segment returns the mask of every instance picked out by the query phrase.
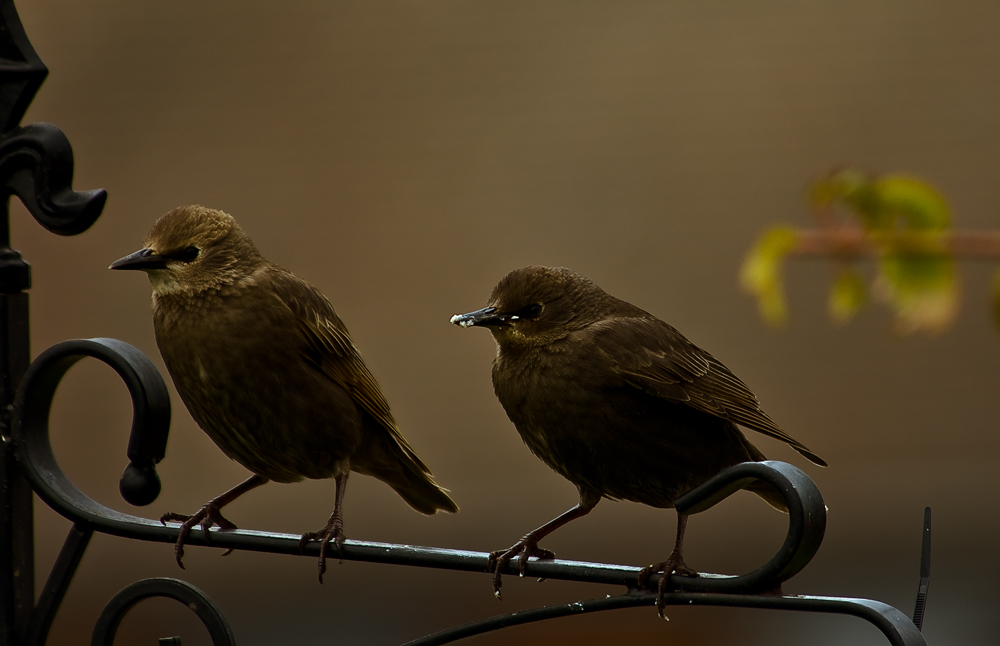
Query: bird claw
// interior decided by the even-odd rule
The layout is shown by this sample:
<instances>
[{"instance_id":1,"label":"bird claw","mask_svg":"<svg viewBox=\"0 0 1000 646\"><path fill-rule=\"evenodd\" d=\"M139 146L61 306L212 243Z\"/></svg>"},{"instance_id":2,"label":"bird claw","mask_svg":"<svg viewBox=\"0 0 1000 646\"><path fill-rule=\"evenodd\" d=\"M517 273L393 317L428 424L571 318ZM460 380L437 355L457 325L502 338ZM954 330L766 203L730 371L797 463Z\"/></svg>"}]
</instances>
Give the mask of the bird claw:
<instances>
[{"instance_id":1,"label":"bird claw","mask_svg":"<svg viewBox=\"0 0 1000 646\"><path fill-rule=\"evenodd\" d=\"M675 552L666 561L648 566L641 569L638 576L638 584L640 588L646 587L646 583L651 574L662 573L657 586L657 608L659 617L669 621L664 612L666 604L665 595L671 574L675 574L692 578L699 578L699 573L684 564L682 557Z\"/></svg>"},{"instance_id":2,"label":"bird claw","mask_svg":"<svg viewBox=\"0 0 1000 646\"><path fill-rule=\"evenodd\" d=\"M508 564L514 557L518 558L519 576L524 578L527 562L530 557L546 560L554 559L556 555L552 551L538 547L537 540L533 534L529 533L508 549L495 551L490 553L487 565L487 572L492 572L494 593L497 599L502 600L500 589L502 585L501 574Z\"/></svg>"},{"instance_id":3,"label":"bird claw","mask_svg":"<svg viewBox=\"0 0 1000 646\"><path fill-rule=\"evenodd\" d=\"M307 532L301 536L298 547L300 553L303 553L306 544L310 541L315 540L320 542L320 551L318 567L318 577L321 584L323 583L323 576L326 571L326 557L329 543L332 541L336 548L341 564L343 561L343 545L346 539L343 530L342 522L332 522L318 532Z\"/></svg>"},{"instance_id":4,"label":"bird claw","mask_svg":"<svg viewBox=\"0 0 1000 646\"><path fill-rule=\"evenodd\" d=\"M164 526L169 522L182 522L175 546L175 560L181 569L186 569L182 561L184 553L184 545L194 527L200 526L203 532L206 543L211 543L211 534L208 530L213 526L217 526L222 530L228 530L237 529L237 526L222 515L219 507L213 500L203 506L199 511L192 515L185 515L169 512L162 515L160 521ZM222 555L226 556L232 552L232 547Z\"/></svg>"}]
</instances>

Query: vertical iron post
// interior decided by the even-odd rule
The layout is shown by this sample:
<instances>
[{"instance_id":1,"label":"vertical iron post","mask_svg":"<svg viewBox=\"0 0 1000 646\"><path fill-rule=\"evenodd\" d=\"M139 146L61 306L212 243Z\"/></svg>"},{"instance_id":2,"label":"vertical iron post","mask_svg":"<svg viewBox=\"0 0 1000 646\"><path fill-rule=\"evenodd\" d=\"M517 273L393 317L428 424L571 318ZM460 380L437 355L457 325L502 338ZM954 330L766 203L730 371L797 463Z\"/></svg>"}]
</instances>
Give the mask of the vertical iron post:
<instances>
[{"instance_id":1,"label":"vertical iron post","mask_svg":"<svg viewBox=\"0 0 1000 646\"><path fill-rule=\"evenodd\" d=\"M0 432L2 438L0 445L0 646L13 646L19 643L34 604L33 501L32 491L16 462L11 440L11 416L15 394L29 363L30 356L29 335L29 302L26 290L30 285L30 267L9 245L8 195L4 195L0 226L0 332Z\"/></svg>"},{"instance_id":2,"label":"vertical iron post","mask_svg":"<svg viewBox=\"0 0 1000 646\"><path fill-rule=\"evenodd\" d=\"M10 245L9 206L11 196L16 195L36 220L51 232L61 235L74 235L87 229L102 212L107 194L102 190L77 193L70 188L73 171L72 149L63 133L50 124L18 125L48 72L27 38L12 0L0 0L0 389L0 646L20 646L34 603L33 494L18 464L11 436L13 406L18 387L30 363L28 290L31 285L30 267Z\"/></svg>"},{"instance_id":3,"label":"vertical iron post","mask_svg":"<svg viewBox=\"0 0 1000 646\"><path fill-rule=\"evenodd\" d=\"M18 163L0 165L0 208L0 358L0 494L0 646L14 646L20 642L34 604L33 498L32 491L17 465L11 440L11 416L15 394L30 361L28 289L30 285L30 267L10 245L9 202L12 191L9 186ZM29 44L11 0L0 2L0 90L3 110L0 116L4 138L18 128L20 120L48 72Z\"/></svg>"}]
</instances>

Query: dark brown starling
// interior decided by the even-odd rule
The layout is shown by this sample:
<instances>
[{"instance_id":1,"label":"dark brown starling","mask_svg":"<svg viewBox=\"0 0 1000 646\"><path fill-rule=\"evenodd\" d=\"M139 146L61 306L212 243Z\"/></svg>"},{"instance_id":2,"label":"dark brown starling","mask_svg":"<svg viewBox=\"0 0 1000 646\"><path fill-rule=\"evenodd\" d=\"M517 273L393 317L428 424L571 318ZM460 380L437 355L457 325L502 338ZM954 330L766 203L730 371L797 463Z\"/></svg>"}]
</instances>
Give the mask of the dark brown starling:
<instances>
[{"instance_id":1,"label":"dark brown starling","mask_svg":"<svg viewBox=\"0 0 1000 646\"><path fill-rule=\"evenodd\" d=\"M510 548L491 554L494 590L499 598L500 573L512 558L518 557L522 575L528 557L553 558L553 552L538 547L538 541L561 526L590 512L602 497L640 502L658 508L672 508L675 499L728 467L741 462L765 460L764 455L746 439L737 424L784 441L815 464L825 466L825 462L779 428L761 409L753 393L718 360L686 339L676 329L643 310L606 293L591 281L567 269L533 266L512 271L496 285L486 308L451 318L456 325L488 327L499 347L491 373L496 395L530 451L579 488L580 504L528 534ZM664 572L659 590L661 616L664 586L671 573L698 576L683 563L682 547L686 516L679 515L676 542L668 560L642 570L640 585L653 572ZM766 483L756 483L749 488L778 509L786 509L779 493Z\"/></svg>"},{"instance_id":2,"label":"dark brown starling","mask_svg":"<svg viewBox=\"0 0 1000 646\"><path fill-rule=\"evenodd\" d=\"M347 330L328 299L316 288L262 257L250 239L229 214L197 205L170 210L155 223L140 250L113 263L111 269L145 270L153 287L152 307L157 344L176 387L193 418L223 452L255 475L188 516L168 513L161 520L182 521L175 557L182 568L183 544L192 529L200 524L207 540L209 527L236 528L219 510L244 493L271 480L283 483L334 477L336 485L334 510L323 530L303 535L300 549L309 540L321 541L319 576L322 583L327 547L331 539L339 551L344 540L342 506L349 471L370 475L388 484L414 509L425 514L459 509L401 435L377 382L364 363Z\"/></svg>"}]
</instances>

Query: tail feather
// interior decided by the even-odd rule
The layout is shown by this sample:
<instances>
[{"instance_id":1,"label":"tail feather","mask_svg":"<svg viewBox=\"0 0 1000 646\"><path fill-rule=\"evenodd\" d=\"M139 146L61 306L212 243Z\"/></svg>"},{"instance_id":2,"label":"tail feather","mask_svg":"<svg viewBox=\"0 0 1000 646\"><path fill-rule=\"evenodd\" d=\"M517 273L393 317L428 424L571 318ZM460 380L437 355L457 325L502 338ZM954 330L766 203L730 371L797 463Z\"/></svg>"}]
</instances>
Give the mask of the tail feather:
<instances>
[{"instance_id":1,"label":"tail feather","mask_svg":"<svg viewBox=\"0 0 1000 646\"><path fill-rule=\"evenodd\" d=\"M814 464L821 467L828 467L828 464L821 458L802 445L791 444L792 448L805 457Z\"/></svg>"},{"instance_id":2,"label":"tail feather","mask_svg":"<svg viewBox=\"0 0 1000 646\"><path fill-rule=\"evenodd\" d=\"M351 465L352 470L375 477L390 486L414 509L422 514L433 515L439 510L455 513L459 511L457 504L450 497L447 490L436 483L429 469L419 458L394 426L390 430L376 420L369 418L367 442L352 456Z\"/></svg>"},{"instance_id":3,"label":"tail feather","mask_svg":"<svg viewBox=\"0 0 1000 646\"><path fill-rule=\"evenodd\" d=\"M400 495L406 503L418 512L429 515L435 514L439 510L457 514L460 509L448 494L448 490L438 485L429 472L424 472L411 462L400 460L394 468L355 468L360 472L375 477L388 485Z\"/></svg>"},{"instance_id":4,"label":"tail feather","mask_svg":"<svg viewBox=\"0 0 1000 646\"><path fill-rule=\"evenodd\" d=\"M413 509L424 514L433 515L439 510L455 513L460 509L448 494L448 490L438 485L429 473L418 473L411 469L404 469L400 474L403 477L392 481L385 480Z\"/></svg>"}]
</instances>

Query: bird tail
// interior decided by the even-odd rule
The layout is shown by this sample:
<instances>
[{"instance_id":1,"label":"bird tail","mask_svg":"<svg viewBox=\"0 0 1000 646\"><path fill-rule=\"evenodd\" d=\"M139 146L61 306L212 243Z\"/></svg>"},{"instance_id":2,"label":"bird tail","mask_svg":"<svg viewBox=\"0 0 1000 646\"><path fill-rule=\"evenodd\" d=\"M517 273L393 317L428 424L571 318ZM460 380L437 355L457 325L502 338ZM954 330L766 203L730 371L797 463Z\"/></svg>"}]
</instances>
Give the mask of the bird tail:
<instances>
[{"instance_id":1,"label":"bird tail","mask_svg":"<svg viewBox=\"0 0 1000 646\"><path fill-rule=\"evenodd\" d=\"M448 490L437 484L429 475L419 480L410 480L400 485L388 483L407 503L422 514L435 514L439 509L453 514L458 513L458 507L448 494Z\"/></svg>"},{"instance_id":2,"label":"bird tail","mask_svg":"<svg viewBox=\"0 0 1000 646\"><path fill-rule=\"evenodd\" d=\"M383 463L377 466L352 465L353 469L376 478L387 484L401 496L407 504L420 513L432 515L439 510L456 513L460 510L448 494L448 490L438 485L431 474L422 463L418 464L408 459L408 455L396 455L395 464L389 465Z\"/></svg>"},{"instance_id":3,"label":"bird tail","mask_svg":"<svg viewBox=\"0 0 1000 646\"><path fill-rule=\"evenodd\" d=\"M457 505L448 494L448 490L438 485L430 473L420 472L408 465L403 465L402 469L396 473L394 479L384 479L412 508L421 513L431 515L440 510L456 514L459 510Z\"/></svg>"},{"instance_id":4,"label":"bird tail","mask_svg":"<svg viewBox=\"0 0 1000 646\"><path fill-rule=\"evenodd\" d=\"M828 467L828 463L805 447L804 445L798 444L790 444L791 447L814 464L821 467Z\"/></svg>"}]
</instances>

